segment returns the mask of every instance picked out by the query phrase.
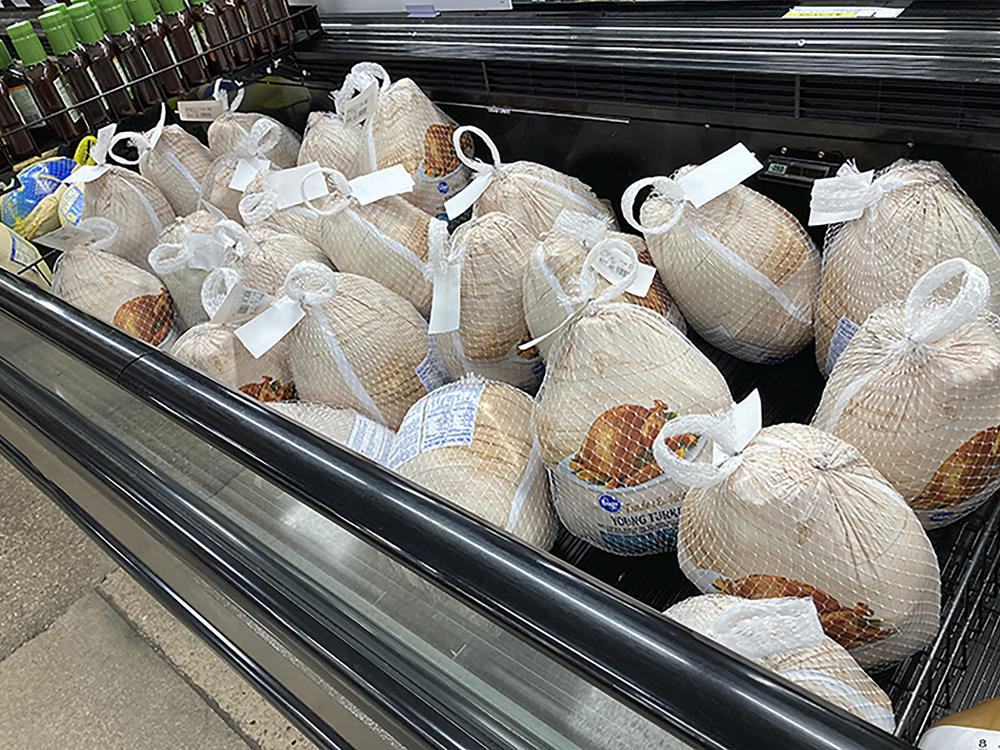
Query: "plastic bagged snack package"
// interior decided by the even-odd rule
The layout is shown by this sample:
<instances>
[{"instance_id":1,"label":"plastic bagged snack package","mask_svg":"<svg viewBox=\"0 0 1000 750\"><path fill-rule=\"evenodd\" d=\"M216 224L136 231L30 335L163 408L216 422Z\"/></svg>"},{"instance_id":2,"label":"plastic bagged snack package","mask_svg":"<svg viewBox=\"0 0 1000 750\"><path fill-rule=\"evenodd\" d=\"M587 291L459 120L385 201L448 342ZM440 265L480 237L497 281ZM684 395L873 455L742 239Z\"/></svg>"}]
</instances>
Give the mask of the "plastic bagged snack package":
<instances>
[{"instance_id":1,"label":"plastic bagged snack package","mask_svg":"<svg viewBox=\"0 0 1000 750\"><path fill-rule=\"evenodd\" d=\"M381 465L385 465L390 453L395 433L387 427L368 418L349 408L336 408L323 404L298 401L272 403L271 407L283 416L312 430L328 440L348 448Z\"/></svg>"},{"instance_id":2,"label":"plastic bagged snack package","mask_svg":"<svg viewBox=\"0 0 1000 750\"><path fill-rule=\"evenodd\" d=\"M229 323L202 323L192 327L181 335L172 346L170 353L176 359L222 384L255 400L263 402L282 402L297 398L289 367L287 347L280 342L259 358L255 358L234 335L238 325Z\"/></svg>"},{"instance_id":3,"label":"plastic bagged snack package","mask_svg":"<svg viewBox=\"0 0 1000 750\"><path fill-rule=\"evenodd\" d=\"M457 128L453 136L457 157L473 171L473 181L460 193L448 201L446 208L448 218L455 219L472 205L476 216L498 210L507 213L522 223L536 239L547 232L564 209L575 210L597 218L605 219L613 224L614 216L608 205L598 199L592 189L579 180L543 165L526 161L502 163L496 145L484 131L471 125ZM465 144L471 133L485 141L493 162L489 164L467 156L468 149L459 148L459 144Z\"/></svg>"},{"instance_id":4,"label":"plastic bagged snack package","mask_svg":"<svg viewBox=\"0 0 1000 750\"><path fill-rule=\"evenodd\" d=\"M928 645L937 633L940 607L940 581L936 555L915 514L856 448L835 436L809 426L789 423L760 429L760 403L750 398L725 413L683 416L666 424L653 444L653 454L665 477L690 488L684 500L677 542L680 569L703 593L719 593L746 599L810 598L816 607L825 633L848 651L866 669L902 660ZM681 462L671 449L674 440L690 432L713 440L713 461L702 463Z\"/></svg>"},{"instance_id":5,"label":"plastic bagged snack package","mask_svg":"<svg viewBox=\"0 0 1000 750\"><path fill-rule=\"evenodd\" d=\"M532 337L538 337L555 327L592 294L600 294L610 285L621 265L615 253L602 258L592 257L593 265L587 265L588 253L607 238L630 243L647 275L653 276L643 294L624 292L612 301L635 304L658 312L683 333L686 329L684 320L652 265L652 261L644 241L638 237L613 231L607 221L565 208L559 215L552 228L538 239L530 253L523 284L524 316ZM547 339L537 344L543 358L547 356L551 341ZM632 291L640 292L642 282L637 278L640 286Z\"/></svg>"},{"instance_id":6,"label":"plastic bagged snack package","mask_svg":"<svg viewBox=\"0 0 1000 750\"><path fill-rule=\"evenodd\" d=\"M264 311L238 329L237 334L251 352L258 355L280 340L287 342L293 377L300 399L351 409L396 430L410 406L424 395L447 382L447 375L432 348L425 322L410 304L371 279L351 274L333 272L327 265L305 260L291 269L284 285L283 295Z\"/></svg>"},{"instance_id":7,"label":"plastic bagged snack package","mask_svg":"<svg viewBox=\"0 0 1000 750\"><path fill-rule=\"evenodd\" d=\"M38 286L44 290L50 291L52 275L50 269L35 246L3 224L0 224L0 267L17 276Z\"/></svg>"},{"instance_id":8,"label":"plastic bagged snack package","mask_svg":"<svg viewBox=\"0 0 1000 750\"><path fill-rule=\"evenodd\" d=\"M60 226L76 225L84 218L85 204L83 193L83 185L77 184L64 184L59 198L58 211L58 217Z\"/></svg>"},{"instance_id":9,"label":"plastic bagged snack package","mask_svg":"<svg viewBox=\"0 0 1000 750\"><path fill-rule=\"evenodd\" d=\"M96 144L90 149L90 156L96 164L78 167L65 181L74 184L83 184L84 217L106 219L116 224L117 232L112 243L106 250L145 270L150 270L147 261L149 251L156 245L158 236L175 218L174 212L166 198L157 186L141 175L127 168L108 165L106 160L115 135L115 125L109 125L99 130Z\"/></svg>"},{"instance_id":10,"label":"plastic bagged snack package","mask_svg":"<svg viewBox=\"0 0 1000 750\"><path fill-rule=\"evenodd\" d=\"M278 168L283 169L293 167L296 163L300 147L300 138L292 130L267 115L257 113L237 112L245 93L243 88L239 89L230 102L228 92L221 88L221 80L216 82L213 93L214 98L222 103L225 111L209 125L207 136L209 148L216 159L225 155L244 150L243 145L248 137L261 122L271 123L267 131L275 134L264 143L258 156L269 161Z\"/></svg>"},{"instance_id":11,"label":"plastic bagged snack package","mask_svg":"<svg viewBox=\"0 0 1000 750\"><path fill-rule=\"evenodd\" d=\"M627 277L567 319L552 350L532 418L533 430L550 475L555 509L569 531L598 548L621 555L642 555L662 552L673 547L685 488L664 476L652 455L653 439L664 425L684 414L727 409L733 403L727 384L715 366L673 326L652 310L626 303L607 303L629 286ZM687 462L701 460L705 443L698 434L683 434L673 441L674 450Z\"/></svg>"},{"instance_id":12,"label":"plastic bagged snack package","mask_svg":"<svg viewBox=\"0 0 1000 750\"><path fill-rule=\"evenodd\" d=\"M410 408L398 431L387 466L402 475L528 543L547 550L554 542L558 526L550 504L545 470L531 435L532 398L508 384L469 376L438 389L420 399Z\"/></svg>"},{"instance_id":13,"label":"plastic bagged snack package","mask_svg":"<svg viewBox=\"0 0 1000 750\"><path fill-rule=\"evenodd\" d=\"M810 599L789 597L753 600L721 595L704 595L687 598L663 612L666 616L828 701L890 733L896 728L890 700L880 687L863 671L845 649L824 633L815 605Z\"/></svg>"},{"instance_id":14,"label":"plastic bagged snack package","mask_svg":"<svg viewBox=\"0 0 1000 750\"><path fill-rule=\"evenodd\" d=\"M982 750L1000 745L1000 698L995 698L978 703L971 708L948 716L935 722L922 736L917 746L922 750Z\"/></svg>"},{"instance_id":15,"label":"plastic bagged snack package","mask_svg":"<svg viewBox=\"0 0 1000 750\"><path fill-rule=\"evenodd\" d=\"M53 273L52 293L83 311L138 338L153 346L167 350L176 339L177 331L173 303L167 290L160 280L147 271L98 248L114 244L114 233L107 233L104 237L64 252L55 265Z\"/></svg>"},{"instance_id":16,"label":"plastic bagged snack package","mask_svg":"<svg viewBox=\"0 0 1000 750\"><path fill-rule=\"evenodd\" d=\"M761 166L740 144L702 166L684 166L671 177L654 177L637 181L626 190L622 199L622 212L630 224L643 233L660 276L690 327L709 343L745 361L770 364L788 359L808 344L812 337L812 314L820 278L821 258L804 228L788 211L764 195L738 183ZM716 179L718 160L735 159L729 179ZM640 190L651 185L653 189L639 210L640 221L634 219L634 204Z\"/></svg>"},{"instance_id":17,"label":"plastic bagged snack package","mask_svg":"<svg viewBox=\"0 0 1000 750\"><path fill-rule=\"evenodd\" d=\"M816 354L819 370L828 376L854 333L870 314L883 305L904 299L919 278L937 264L958 255L982 268L993 284L987 309L1000 315L1000 234L939 162L898 160L884 170L860 173L852 161L842 166L835 177L814 182L810 224L830 224L825 243L822 279L816 310Z\"/></svg>"},{"instance_id":18,"label":"plastic bagged snack package","mask_svg":"<svg viewBox=\"0 0 1000 750\"><path fill-rule=\"evenodd\" d=\"M165 126L166 106L162 106L159 123L147 133L127 132L118 133L113 140L112 147L120 141L128 141L138 150L138 158L134 160L124 158L111 151L111 156L121 164L138 165L139 173L159 188L176 214L182 217L197 211L203 181L214 159L210 151L195 137L176 124Z\"/></svg>"},{"instance_id":19,"label":"plastic bagged snack package","mask_svg":"<svg viewBox=\"0 0 1000 750\"><path fill-rule=\"evenodd\" d=\"M452 377L459 378L467 374L476 374L531 391L538 387L543 367L535 348L523 352L518 346L531 338L525 323L522 299L522 279L533 240L524 226L506 214L492 211L460 226L448 242L443 222L437 222L438 236L431 241L426 274L435 285L436 295L430 318L430 329L442 359Z\"/></svg>"},{"instance_id":20,"label":"plastic bagged snack package","mask_svg":"<svg viewBox=\"0 0 1000 750\"><path fill-rule=\"evenodd\" d=\"M990 297L990 281L983 271L963 258L953 258L937 265L920 278L906 299L886 305L869 315L850 341L826 385L813 425L837 435L857 448L913 508L926 529L951 523L976 509L1000 488L1000 318L985 309ZM954 289L953 278L963 277L957 293L950 301L934 295L937 288Z\"/></svg>"},{"instance_id":21,"label":"plastic bagged snack package","mask_svg":"<svg viewBox=\"0 0 1000 750\"><path fill-rule=\"evenodd\" d=\"M401 164L413 178L416 187L404 197L429 215L443 218L445 200L464 188L469 179L469 171L459 160L454 150L452 138L457 124L434 104L409 77L392 82L384 68L376 63L364 62L354 66L335 96L338 112L342 112L346 123L365 122L361 132L362 148L358 175Z\"/></svg>"}]
</instances>

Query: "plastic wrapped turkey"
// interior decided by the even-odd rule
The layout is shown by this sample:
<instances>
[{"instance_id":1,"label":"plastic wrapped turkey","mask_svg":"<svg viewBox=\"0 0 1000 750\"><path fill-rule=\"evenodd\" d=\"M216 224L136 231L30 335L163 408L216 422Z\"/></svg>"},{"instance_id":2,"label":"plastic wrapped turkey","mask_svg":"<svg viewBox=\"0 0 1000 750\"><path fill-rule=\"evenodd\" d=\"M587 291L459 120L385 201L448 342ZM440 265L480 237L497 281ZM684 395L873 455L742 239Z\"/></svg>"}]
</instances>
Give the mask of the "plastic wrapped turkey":
<instances>
[{"instance_id":1,"label":"plastic wrapped turkey","mask_svg":"<svg viewBox=\"0 0 1000 750\"><path fill-rule=\"evenodd\" d=\"M313 202L314 207L298 204L283 208L278 208L278 196L269 179L275 170L261 170L247 186L238 202L238 209L241 219L248 227L265 222L283 231L298 235L318 247L321 242L322 215L317 211L328 209L335 201L328 195ZM337 187L329 173L324 173L329 191L336 193Z\"/></svg>"},{"instance_id":2,"label":"plastic wrapped turkey","mask_svg":"<svg viewBox=\"0 0 1000 750\"><path fill-rule=\"evenodd\" d=\"M55 264L52 283L52 293L83 311L134 336L150 345L163 348L169 347L176 337L174 309L169 293L160 280L147 271L132 264L115 255L88 247L81 246L64 253Z\"/></svg>"},{"instance_id":3,"label":"plastic wrapped turkey","mask_svg":"<svg viewBox=\"0 0 1000 750\"><path fill-rule=\"evenodd\" d=\"M328 440L348 448L383 466L389 457L395 435L392 430L348 408L335 408L325 404L297 401L293 402L276 402L269 405L283 416L312 430Z\"/></svg>"},{"instance_id":4,"label":"plastic wrapped turkey","mask_svg":"<svg viewBox=\"0 0 1000 750\"><path fill-rule=\"evenodd\" d=\"M858 665L845 649L824 633L816 608L811 600L799 598L778 598L754 601L721 595L706 595L688 598L670 607L664 615L770 670L820 697L890 733L896 729L890 699Z\"/></svg>"},{"instance_id":5,"label":"plastic wrapped turkey","mask_svg":"<svg viewBox=\"0 0 1000 750\"><path fill-rule=\"evenodd\" d=\"M661 315L638 305L605 302L620 295L623 285L611 285L598 300L582 309L553 346L531 423L545 463L550 471L554 506L564 525L575 535L604 550L624 555L654 554L673 547L684 489L663 475L652 455L653 440L666 423L684 414L727 409L733 403L727 384L717 368ZM695 434L684 434L671 441L672 449L687 462L698 460L705 443Z\"/></svg>"},{"instance_id":6,"label":"plastic wrapped turkey","mask_svg":"<svg viewBox=\"0 0 1000 750\"><path fill-rule=\"evenodd\" d=\"M275 167L282 169L295 166L301 143L296 133L276 120L264 114L237 111L243 100L244 91L241 87L230 102L227 94L217 82L213 96L224 105L225 111L209 125L207 135L209 148L216 159L227 154L246 151L245 142L255 132L268 132L275 133L262 146L255 155L260 158L269 160ZM258 123L270 123L263 127Z\"/></svg>"},{"instance_id":7,"label":"plastic wrapped turkey","mask_svg":"<svg viewBox=\"0 0 1000 750\"><path fill-rule=\"evenodd\" d=\"M567 209L561 213L550 231L545 233L533 246L524 275L523 290L524 316L533 339L558 326L561 321L584 303L590 295L602 293L612 282L593 269L595 264L608 273L598 258L591 257L594 265L587 265L588 256L598 244L607 239L615 239L629 243L635 251L640 262L652 268L652 261L643 239L634 236L612 231L606 221ZM624 292L612 301L635 304L658 312L681 331L685 330L684 320L656 273L644 295ZM547 357L551 341L547 339L537 345L543 357Z\"/></svg>"},{"instance_id":8,"label":"plastic wrapped turkey","mask_svg":"<svg viewBox=\"0 0 1000 750\"><path fill-rule=\"evenodd\" d=\"M265 402L278 402L297 398L290 372L287 349L280 343L259 358L255 358L235 335L236 324L203 323L193 327L180 336L171 349L171 356L228 387L241 392L255 400Z\"/></svg>"},{"instance_id":9,"label":"plastic wrapped turkey","mask_svg":"<svg viewBox=\"0 0 1000 750\"><path fill-rule=\"evenodd\" d=\"M812 337L812 313L820 277L820 256L801 224L784 208L758 192L739 184L696 206L685 188L701 169L687 165L668 177L646 178L635 183L623 194L622 209L627 220L643 233L655 266L690 327L709 343L741 359L759 363L777 363L792 356L808 344ZM634 204L639 190L651 185L654 189L640 207L640 221L633 220Z\"/></svg>"},{"instance_id":10,"label":"plastic wrapped turkey","mask_svg":"<svg viewBox=\"0 0 1000 750\"><path fill-rule=\"evenodd\" d=\"M1000 234L939 162L899 160L877 174L859 172L852 162L844 165L834 179L817 181L812 200L814 223L824 223L823 213L854 207L857 218L831 226L825 244L822 281L816 308L816 353L818 368L828 376L856 330L878 307L904 299L918 279L937 264L959 254L982 269L993 283L987 309L1000 315Z\"/></svg>"},{"instance_id":11,"label":"plastic wrapped turkey","mask_svg":"<svg viewBox=\"0 0 1000 750\"><path fill-rule=\"evenodd\" d=\"M580 180L540 164L526 161L502 163L496 145L484 131L472 126L462 126L455 131L454 144L463 143L473 133L486 143L492 162L488 163L468 157L464 152L457 153L458 158L474 172L475 181L460 195L452 199L447 207L449 218L456 218L472 204L476 216L495 211L505 212L523 224L536 239L549 230L563 209L570 209L614 223L614 216L609 206L599 200L591 189Z\"/></svg>"},{"instance_id":12,"label":"plastic wrapped turkey","mask_svg":"<svg viewBox=\"0 0 1000 750\"><path fill-rule=\"evenodd\" d=\"M522 351L517 347L530 338L524 319L521 281L533 240L526 228L507 214L491 212L464 224L457 229L446 248L431 244L429 265L430 275L435 284L446 283L449 269L456 269L461 289L453 311L454 317L442 327L449 328L457 322L458 327L435 334L437 350L453 378L474 374L531 390L539 384L542 366L535 350ZM432 329L438 321L432 313L431 322Z\"/></svg>"},{"instance_id":13,"label":"plastic wrapped turkey","mask_svg":"<svg viewBox=\"0 0 1000 750\"><path fill-rule=\"evenodd\" d=\"M1000 318L984 309L990 300L990 281L983 271L964 259L954 258L937 265L920 278L907 298L880 308L867 317L842 354L824 390L813 424L842 438L856 447L908 502L927 529L942 525L967 515L992 496L1000 484ZM951 288L956 277L963 279L957 293L951 300L935 295L937 288Z\"/></svg>"},{"instance_id":14,"label":"plastic wrapped turkey","mask_svg":"<svg viewBox=\"0 0 1000 750\"><path fill-rule=\"evenodd\" d=\"M865 668L898 661L930 644L938 629L940 583L936 555L916 516L899 495L855 448L835 436L802 424L782 424L760 429L759 400L755 425L748 430L740 406L724 414L683 416L665 426L653 444L653 454L664 475L690 489L684 499L677 542L680 569L701 590L749 599L810 598L815 605L825 633L848 651ZM677 437L693 433L713 440L713 462L695 464L678 460L671 448Z\"/></svg>"},{"instance_id":15,"label":"plastic wrapped turkey","mask_svg":"<svg viewBox=\"0 0 1000 750\"><path fill-rule=\"evenodd\" d=\"M507 384L471 376L442 387L423 397L410 408L398 431L388 463L395 471L530 544L548 550L553 543L558 526L549 503L547 477L537 451L533 450L530 423L533 402L529 396Z\"/></svg>"}]
</instances>

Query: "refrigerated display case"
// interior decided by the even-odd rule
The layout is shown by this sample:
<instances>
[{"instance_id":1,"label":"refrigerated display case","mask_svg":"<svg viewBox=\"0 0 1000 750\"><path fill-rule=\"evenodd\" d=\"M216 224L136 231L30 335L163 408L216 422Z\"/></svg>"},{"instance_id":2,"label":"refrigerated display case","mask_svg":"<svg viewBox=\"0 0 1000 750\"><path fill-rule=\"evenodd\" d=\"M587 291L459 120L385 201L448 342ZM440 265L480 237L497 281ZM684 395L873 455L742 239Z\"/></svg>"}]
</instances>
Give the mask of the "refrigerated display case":
<instances>
[{"instance_id":1,"label":"refrigerated display case","mask_svg":"<svg viewBox=\"0 0 1000 750\"><path fill-rule=\"evenodd\" d=\"M381 467L327 441L4 271L0 277L1 451L97 540L125 568L321 747L545 748L706 747L911 748L930 722L992 696L1000 686L996 649L1000 507L992 501L961 522L930 533L943 576L941 629L931 648L873 676L893 700L898 728L893 737L660 616L661 610L695 592L670 553L634 558L611 556L562 531L551 554L537 551ZM330 109L329 94L358 60L379 61L394 79L410 77L457 122L483 127L505 154L554 166L614 199L636 179L708 159L736 142L744 142L765 165L747 184L805 219L813 179L832 175L848 157L869 169L905 157L940 160L995 224L1000 218L994 192L1000 112L999 18L978 4L916 0L894 19L783 19L788 3L691 2L515 4L510 12L343 16L295 7L296 45L232 74L263 100L279 101L273 115L301 131L308 109ZM765 424L809 420L823 386L810 349L779 365L749 365L691 336L723 372L737 402L756 387L762 394ZM153 124L156 114L148 111L130 125Z\"/></svg>"}]
</instances>

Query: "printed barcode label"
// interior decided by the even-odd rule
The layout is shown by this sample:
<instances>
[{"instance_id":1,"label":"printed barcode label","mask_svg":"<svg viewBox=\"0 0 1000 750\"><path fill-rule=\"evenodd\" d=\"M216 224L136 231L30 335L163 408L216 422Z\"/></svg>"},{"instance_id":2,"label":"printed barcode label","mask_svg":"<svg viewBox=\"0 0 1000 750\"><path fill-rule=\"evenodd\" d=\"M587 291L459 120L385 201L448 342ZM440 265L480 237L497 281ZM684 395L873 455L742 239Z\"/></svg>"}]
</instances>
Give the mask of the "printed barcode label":
<instances>
[{"instance_id":1,"label":"printed barcode label","mask_svg":"<svg viewBox=\"0 0 1000 750\"><path fill-rule=\"evenodd\" d=\"M177 103L180 120L189 122L198 121L213 121L224 112L224 106L222 102L214 100L181 101Z\"/></svg>"}]
</instances>

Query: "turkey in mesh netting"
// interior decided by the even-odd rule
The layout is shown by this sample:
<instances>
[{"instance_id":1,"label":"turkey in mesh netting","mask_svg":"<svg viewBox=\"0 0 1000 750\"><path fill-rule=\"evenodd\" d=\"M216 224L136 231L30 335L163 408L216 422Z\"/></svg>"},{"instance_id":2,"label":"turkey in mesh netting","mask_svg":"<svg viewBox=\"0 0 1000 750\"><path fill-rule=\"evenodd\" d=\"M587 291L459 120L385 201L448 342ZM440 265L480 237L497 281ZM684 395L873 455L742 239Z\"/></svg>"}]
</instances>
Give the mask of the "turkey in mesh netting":
<instances>
[{"instance_id":1,"label":"turkey in mesh netting","mask_svg":"<svg viewBox=\"0 0 1000 750\"><path fill-rule=\"evenodd\" d=\"M182 217L197 210L202 188L202 183L214 159L212 153L195 137L175 123L164 127L166 108L164 104L158 125L147 133L127 132L118 133L114 138L113 145L123 140L129 141L138 151L138 159L130 160L111 152L112 157L119 163L138 166L139 173L158 187L176 214Z\"/></svg>"},{"instance_id":2,"label":"turkey in mesh netting","mask_svg":"<svg viewBox=\"0 0 1000 750\"><path fill-rule=\"evenodd\" d=\"M822 278L815 314L816 357L821 372L829 375L854 332L879 306L904 299L920 276L942 261L960 255L983 269L994 284L987 309L1000 314L1000 235L939 162L898 160L872 178L872 172L860 173L852 163L845 164L834 179L817 181L812 200L813 223L826 223L820 213L854 207L857 218L830 227L825 244Z\"/></svg>"},{"instance_id":3,"label":"turkey in mesh netting","mask_svg":"<svg viewBox=\"0 0 1000 750\"><path fill-rule=\"evenodd\" d=\"M315 163L322 167L337 170L350 179L366 172L367 160L363 133L360 126L349 126L344 123L341 115L333 112L314 112L309 113L297 161L300 166Z\"/></svg>"},{"instance_id":4,"label":"turkey in mesh netting","mask_svg":"<svg viewBox=\"0 0 1000 750\"><path fill-rule=\"evenodd\" d=\"M531 424L532 398L508 384L470 376L440 388L420 399L407 413L398 431L388 463L389 468L528 543L547 550L554 542L558 526L550 505L546 474L537 451L532 448Z\"/></svg>"},{"instance_id":5,"label":"turkey in mesh netting","mask_svg":"<svg viewBox=\"0 0 1000 750\"><path fill-rule=\"evenodd\" d=\"M735 415L744 405L723 414L685 416L665 425L652 450L665 477L690 488L684 499L677 542L680 569L701 591L755 599L786 597L812 598L826 634L848 651L864 667L874 667L903 659L930 644L938 629L940 582L936 555L918 519L898 494L854 447L830 434L802 424L781 424L761 429L740 427ZM691 433L713 440L713 462L695 464L678 460L671 448L673 439ZM758 399L756 425L761 424Z\"/></svg>"},{"instance_id":6,"label":"turkey in mesh netting","mask_svg":"<svg viewBox=\"0 0 1000 750\"><path fill-rule=\"evenodd\" d=\"M457 378L467 374L475 374L529 390L535 389L540 381L542 366L535 348L523 352L517 347L531 338L525 323L522 299L522 278L534 239L524 226L506 214L493 211L464 224L456 230L449 243L444 235L431 242L428 274L436 286L449 283L449 273L457 273L460 294L451 302L453 309L432 311L430 323L433 332L441 322L441 332L433 334L437 349L451 376ZM439 304L446 304L439 295Z\"/></svg>"},{"instance_id":7,"label":"turkey in mesh netting","mask_svg":"<svg viewBox=\"0 0 1000 750\"><path fill-rule=\"evenodd\" d=\"M600 242L610 238L627 242L635 249L639 262L651 267L653 262L642 238L612 231L606 221L567 209L560 213L551 230L542 235L531 251L524 276L523 291L524 316L532 338L536 338L553 329L592 294L600 294L612 283L585 263L588 255ZM657 311L684 333L686 327L679 310L673 303L658 275L654 276L647 292L642 297L625 291L613 301L634 304ZM547 356L551 341L547 339L537 344L543 358Z\"/></svg>"},{"instance_id":8,"label":"turkey in mesh netting","mask_svg":"<svg viewBox=\"0 0 1000 750\"><path fill-rule=\"evenodd\" d=\"M664 615L770 670L820 697L890 733L894 731L895 725L890 699L865 673L845 649L824 633L816 608L810 599L787 597L753 601L724 595L701 595L682 600L665 611Z\"/></svg>"},{"instance_id":9,"label":"turkey in mesh netting","mask_svg":"<svg viewBox=\"0 0 1000 750\"><path fill-rule=\"evenodd\" d=\"M800 223L784 208L756 191L739 184L697 206L685 191L686 179L700 168L689 165L678 170L672 177L650 177L632 184L622 196L622 213L631 225L643 233L660 276L690 327L711 344L745 361L772 364L790 358L812 339L812 316L820 275L820 256ZM640 207L638 223L634 218L634 204L639 191L650 185L654 189Z\"/></svg>"},{"instance_id":10,"label":"turkey in mesh netting","mask_svg":"<svg viewBox=\"0 0 1000 750\"><path fill-rule=\"evenodd\" d=\"M224 105L225 111L209 125L207 135L209 148L216 159L224 155L242 151L242 145L255 128L260 132L261 128L258 123L271 123L267 130L276 134L265 143L258 156L269 161L277 168L283 169L295 166L301 144L297 133L265 114L241 112L237 111L243 100L245 90L240 88L230 103L227 91L221 89L221 80L215 84L213 96Z\"/></svg>"},{"instance_id":11,"label":"turkey in mesh netting","mask_svg":"<svg viewBox=\"0 0 1000 750\"><path fill-rule=\"evenodd\" d=\"M160 280L147 271L134 265L115 255L91 247L79 246L63 254L56 263L53 272L52 293L83 311L153 346L167 349L176 337L174 308L168 292Z\"/></svg>"},{"instance_id":12,"label":"turkey in mesh netting","mask_svg":"<svg viewBox=\"0 0 1000 750\"><path fill-rule=\"evenodd\" d=\"M262 170L253 178L244 191L238 205L239 214L247 226L265 222L284 231L299 235L314 245L321 246L321 224L323 217L316 210L300 204L278 209L278 195L270 180L271 175L276 174L275 170ZM316 209L327 209L333 202L329 195L315 200ZM326 171L324 175L329 192L336 192L337 187L332 178L332 172Z\"/></svg>"},{"instance_id":13,"label":"turkey in mesh netting","mask_svg":"<svg viewBox=\"0 0 1000 750\"><path fill-rule=\"evenodd\" d=\"M433 217L444 214L444 201L465 187L469 179L469 170L458 160L452 138L456 123L435 106L413 81L407 78L392 82L383 67L374 63L357 63L334 98L338 108L347 106L347 101L355 91L365 92L372 85L376 86L374 103L364 121L360 174L402 164L415 183L414 191L403 197ZM465 139L462 145L471 153L471 140Z\"/></svg>"},{"instance_id":14,"label":"turkey in mesh netting","mask_svg":"<svg viewBox=\"0 0 1000 750\"><path fill-rule=\"evenodd\" d=\"M575 535L604 550L623 555L653 554L673 547L684 489L663 476L652 455L653 440L665 424L680 414L727 409L732 402L728 386L716 367L659 313L631 304L606 302L617 297L628 284L629 279L610 286L603 294L571 317L553 346L533 415L532 426L551 478L554 506L564 525ZM687 461L696 461L705 444L697 434L684 434L673 440L673 449ZM635 250L622 243L631 253L635 264Z\"/></svg>"},{"instance_id":15,"label":"turkey in mesh netting","mask_svg":"<svg viewBox=\"0 0 1000 750\"><path fill-rule=\"evenodd\" d=\"M925 527L930 528L950 523L970 513L994 494L1000 483L1000 318L984 309L990 297L990 283L983 270L958 257L939 264L922 276L906 299L879 308L864 321L841 356L825 388L813 425L837 435L857 448L914 509ZM957 276L964 276L959 292L949 301L933 294Z\"/></svg>"},{"instance_id":16,"label":"turkey in mesh netting","mask_svg":"<svg viewBox=\"0 0 1000 750\"><path fill-rule=\"evenodd\" d=\"M269 406L286 418L299 423L315 432L326 439L350 449L381 465L385 465L390 453L395 434L389 428L370 419L349 408L336 408L323 404L298 401L273 403Z\"/></svg>"},{"instance_id":17,"label":"turkey in mesh netting","mask_svg":"<svg viewBox=\"0 0 1000 750\"><path fill-rule=\"evenodd\" d=\"M484 131L472 126L462 126L454 132L454 144L463 143L473 133L485 142L491 155L492 163L487 163L458 152L458 158L475 172L475 179L463 193L451 199L446 207L449 218L457 218L472 204L476 216L495 211L507 213L522 223L535 238L550 230L558 215L566 208L614 223L614 216L609 206L597 198L592 189L579 180L543 165L526 161L502 163L496 145Z\"/></svg>"},{"instance_id":18,"label":"turkey in mesh netting","mask_svg":"<svg viewBox=\"0 0 1000 750\"><path fill-rule=\"evenodd\" d=\"M171 355L183 363L199 371L231 389L239 391L257 401L274 402L295 399L296 393L290 370L287 347L280 342L259 358L255 358L235 335L237 324L202 323L193 327L180 336L171 349Z\"/></svg>"},{"instance_id":19,"label":"turkey in mesh netting","mask_svg":"<svg viewBox=\"0 0 1000 750\"><path fill-rule=\"evenodd\" d=\"M303 400L353 409L396 430L409 408L420 398L449 379L431 346L425 322L410 303L369 278L345 273L335 273L323 264L305 261L296 265L289 273L284 286L284 296L241 328L241 338L255 353L266 349L272 342L282 338L287 343L292 373L298 394ZM285 321L289 308L297 312L290 327L271 328L276 315Z\"/></svg>"}]
</instances>

